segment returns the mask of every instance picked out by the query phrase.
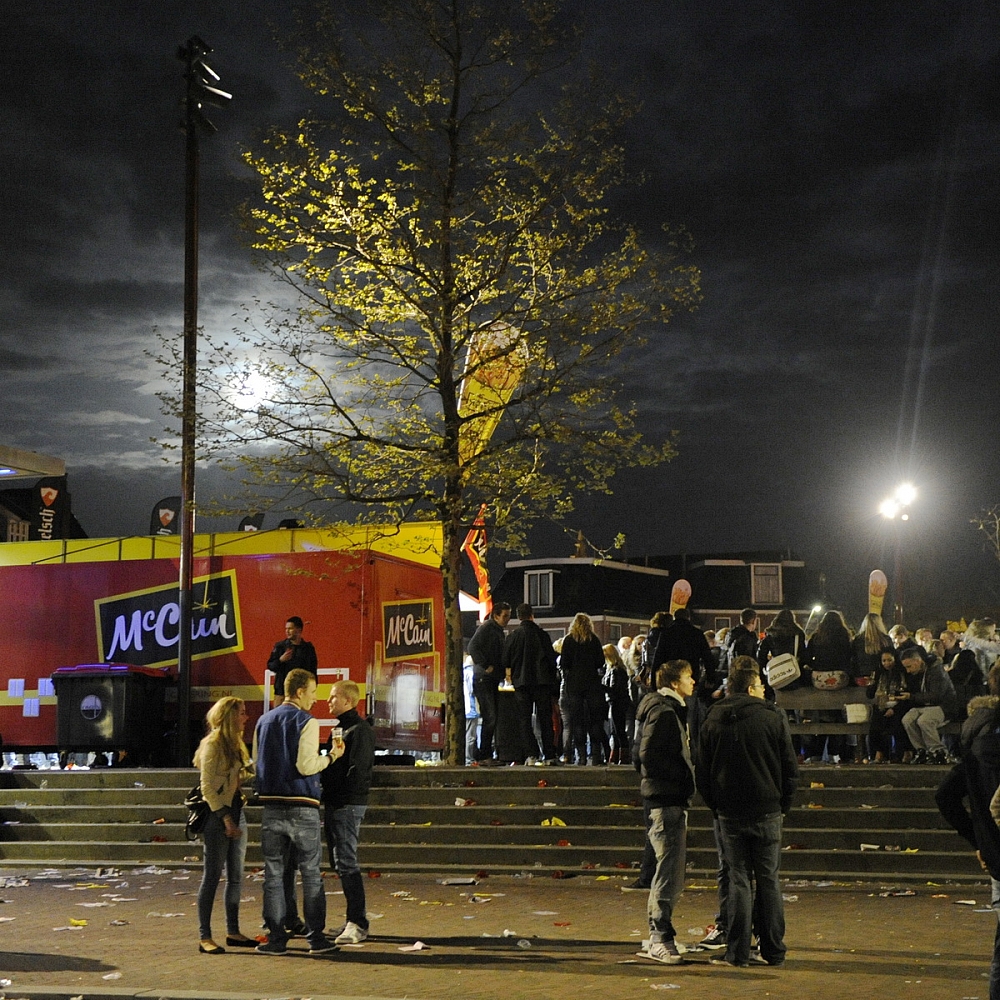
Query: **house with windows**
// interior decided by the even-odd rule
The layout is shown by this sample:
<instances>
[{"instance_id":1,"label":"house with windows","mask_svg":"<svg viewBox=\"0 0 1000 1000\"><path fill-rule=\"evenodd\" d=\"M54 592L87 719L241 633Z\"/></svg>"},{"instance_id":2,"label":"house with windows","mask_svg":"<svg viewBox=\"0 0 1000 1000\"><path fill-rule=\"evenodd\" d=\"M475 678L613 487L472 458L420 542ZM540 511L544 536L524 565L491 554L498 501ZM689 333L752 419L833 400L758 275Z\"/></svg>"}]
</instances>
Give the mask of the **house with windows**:
<instances>
[{"instance_id":1,"label":"house with windows","mask_svg":"<svg viewBox=\"0 0 1000 1000\"><path fill-rule=\"evenodd\" d=\"M533 606L536 622L555 639L565 634L574 615L581 611L591 616L596 632L603 642L615 642L623 635L634 635L647 631L649 619L658 610L669 610L671 590L676 580L685 579L692 585L690 608L696 622L705 630L736 626L741 610L749 605L759 610L762 631L781 608L790 608L803 625L814 607L823 602L824 576L808 570L805 561L788 552L753 551L740 553L655 556L623 561L580 557L512 560L505 564L505 571L493 588L494 598L515 605L525 601Z\"/></svg>"},{"instance_id":2,"label":"house with windows","mask_svg":"<svg viewBox=\"0 0 1000 1000\"><path fill-rule=\"evenodd\" d=\"M623 635L634 635L647 631L649 620L656 611L669 608L673 577L669 570L595 558L571 557L567 558L514 560L506 563L504 572L493 589L494 600L506 601L514 608L524 601L534 609L536 623L546 630L554 640L565 634L574 615L582 611L591 617L595 632L602 642L616 642Z\"/></svg>"}]
</instances>

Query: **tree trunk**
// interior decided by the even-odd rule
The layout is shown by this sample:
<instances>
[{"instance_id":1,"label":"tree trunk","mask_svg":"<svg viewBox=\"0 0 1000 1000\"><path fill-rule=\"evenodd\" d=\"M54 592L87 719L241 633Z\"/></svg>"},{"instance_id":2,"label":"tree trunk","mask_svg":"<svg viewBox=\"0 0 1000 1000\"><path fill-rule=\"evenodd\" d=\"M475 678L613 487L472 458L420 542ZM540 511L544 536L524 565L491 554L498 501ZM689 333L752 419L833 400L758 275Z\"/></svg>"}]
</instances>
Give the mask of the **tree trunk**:
<instances>
[{"instance_id":1,"label":"tree trunk","mask_svg":"<svg viewBox=\"0 0 1000 1000\"><path fill-rule=\"evenodd\" d=\"M443 749L443 760L451 766L465 765L465 739L466 727L463 666L464 653L461 620L459 605L461 545L463 540L460 536L461 526L455 517L445 517L442 521L443 538L441 566L445 624L445 745Z\"/></svg>"}]
</instances>

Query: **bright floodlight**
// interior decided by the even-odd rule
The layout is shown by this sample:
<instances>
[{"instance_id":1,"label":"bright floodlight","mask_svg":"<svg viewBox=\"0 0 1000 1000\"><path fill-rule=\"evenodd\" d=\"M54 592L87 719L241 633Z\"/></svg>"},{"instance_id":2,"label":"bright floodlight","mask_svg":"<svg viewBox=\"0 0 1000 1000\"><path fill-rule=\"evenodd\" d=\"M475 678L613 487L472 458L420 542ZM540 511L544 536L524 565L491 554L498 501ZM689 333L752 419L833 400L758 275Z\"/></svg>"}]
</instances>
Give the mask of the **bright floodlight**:
<instances>
[{"instance_id":1,"label":"bright floodlight","mask_svg":"<svg viewBox=\"0 0 1000 1000\"><path fill-rule=\"evenodd\" d=\"M817 614L822 610L822 606L820 605L815 605L812 610L812 614Z\"/></svg>"},{"instance_id":2,"label":"bright floodlight","mask_svg":"<svg viewBox=\"0 0 1000 1000\"><path fill-rule=\"evenodd\" d=\"M890 498L883 501L879 508L879 513L884 517L888 519L892 519L896 517L899 512L900 504L894 499Z\"/></svg>"},{"instance_id":3,"label":"bright floodlight","mask_svg":"<svg viewBox=\"0 0 1000 1000\"><path fill-rule=\"evenodd\" d=\"M904 507L912 504L916 498L916 491L913 485L909 483L903 483L897 488L895 496L896 500Z\"/></svg>"}]
</instances>

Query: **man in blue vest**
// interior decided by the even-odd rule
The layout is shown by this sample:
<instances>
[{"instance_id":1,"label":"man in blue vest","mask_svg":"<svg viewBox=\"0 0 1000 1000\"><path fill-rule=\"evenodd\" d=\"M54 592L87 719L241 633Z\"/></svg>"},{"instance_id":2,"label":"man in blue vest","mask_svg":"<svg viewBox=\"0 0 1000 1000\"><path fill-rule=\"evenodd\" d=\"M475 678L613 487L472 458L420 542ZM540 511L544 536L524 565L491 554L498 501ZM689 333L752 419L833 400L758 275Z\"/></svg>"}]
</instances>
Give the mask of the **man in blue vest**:
<instances>
[{"instance_id":1,"label":"man in blue vest","mask_svg":"<svg viewBox=\"0 0 1000 1000\"><path fill-rule=\"evenodd\" d=\"M264 810L261 825L261 847L264 859L264 918L270 939L256 948L257 953L280 956L287 953L286 907L283 878L289 853L294 847L303 886L303 909L310 955L326 954L337 947L324 934L326 904L321 875L322 839L320 805L321 791L319 773L344 752L343 740L333 741L329 757L319 753L319 725L309 712L316 700L316 678L304 669L293 669L285 678L285 701L261 717L255 730L253 754L256 762L257 790Z\"/></svg>"}]
</instances>

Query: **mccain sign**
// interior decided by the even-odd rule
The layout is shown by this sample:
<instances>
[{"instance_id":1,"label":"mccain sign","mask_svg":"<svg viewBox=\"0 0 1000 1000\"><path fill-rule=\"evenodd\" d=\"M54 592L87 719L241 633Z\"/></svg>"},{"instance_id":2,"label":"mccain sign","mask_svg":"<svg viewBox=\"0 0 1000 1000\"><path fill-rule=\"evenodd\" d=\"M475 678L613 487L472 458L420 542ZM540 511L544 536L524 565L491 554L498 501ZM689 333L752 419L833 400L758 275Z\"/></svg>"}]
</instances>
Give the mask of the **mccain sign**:
<instances>
[{"instance_id":1,"label":"mccain sign","mask_svg":"<svg viewBox=\"0 0 1000 1000\"><path fill-rule=\"evenodd\" d=\"M114 596L94 601L101 662L122 662L142 666L159 666L177 662L180 614L177 585L169 585ZM243 644L235 570L194 579L192 590L192 658L205 658L243 650Z\"/></svg>"},{"instance_id":2,"label":"mccain sign","mask_svg":"<svg viewBox=\"0 0 1000 1000\"><path fill-rule=\"evenodd\" d=\"M383 617L384 661L392 661L425 656L434 652L433 631L433 601L415 600L396 603L382 604Z\"/></svg>"}]
</instances>

